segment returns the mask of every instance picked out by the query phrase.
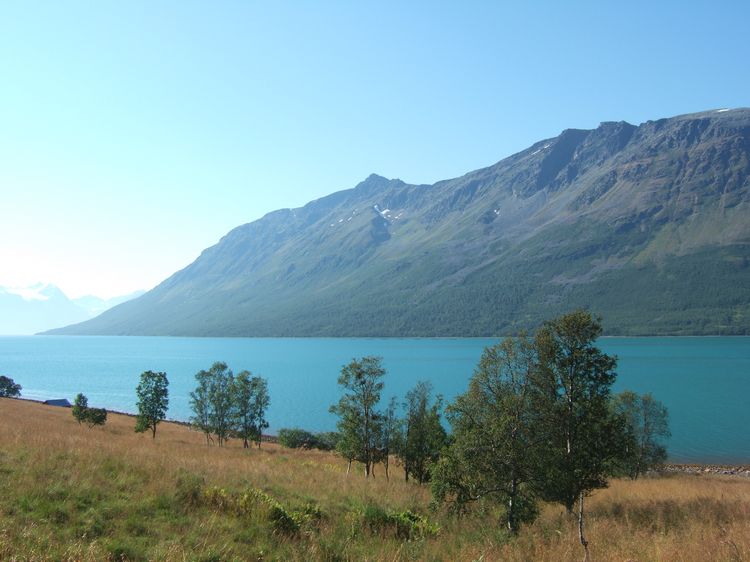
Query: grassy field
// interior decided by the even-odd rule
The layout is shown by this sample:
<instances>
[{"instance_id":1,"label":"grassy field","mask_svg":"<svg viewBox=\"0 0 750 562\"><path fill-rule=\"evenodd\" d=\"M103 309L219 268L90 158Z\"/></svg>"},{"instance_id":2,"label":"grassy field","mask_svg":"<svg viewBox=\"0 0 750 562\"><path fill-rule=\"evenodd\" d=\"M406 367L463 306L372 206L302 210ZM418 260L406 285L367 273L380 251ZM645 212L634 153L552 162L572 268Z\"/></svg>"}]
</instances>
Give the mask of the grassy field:
<instances>
[{"instance_id":1,"label":"grassy field","mask_svg":"<svg viewBox=\"0 0 750 562\"><path fill-rule=\"evenodd\" d=\"M156 438L133 432L134 418L111 414L106 427L90 429L75 423L68 409L0 398L0 561L144 560L187 561L260 560L455 560L567 561L583 559L575 522L567 517L559 506L544 505L539 520L511 540L497 523L497 514L491 506L479 506L461 519L440 511L430 511L430 490L402 480L403 474L395 467L388 483L380 466L374 480L366 481L359 472L346 476L346 463L332 454L316 451L292 451L267 443L260 449L243 450L237 441L226 448L207 447L201 435L178 424L161 423ZM589 501L590 517L587 530L591 544L592 560L647 561L677 561L750 560L750 479L679 475L635 481L613 481L608 489L596 492Z\"/></svg>"}]
</instances>

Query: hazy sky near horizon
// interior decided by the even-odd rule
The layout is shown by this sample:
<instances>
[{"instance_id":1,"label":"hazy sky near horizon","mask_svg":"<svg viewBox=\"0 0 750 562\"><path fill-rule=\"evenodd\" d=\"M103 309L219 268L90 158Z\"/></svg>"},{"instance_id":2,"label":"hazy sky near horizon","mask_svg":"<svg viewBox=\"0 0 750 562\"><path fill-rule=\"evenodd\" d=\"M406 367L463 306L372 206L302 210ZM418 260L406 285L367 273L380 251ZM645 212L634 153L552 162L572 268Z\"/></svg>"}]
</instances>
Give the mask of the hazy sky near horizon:
<instances>
[{"instance_id":1,"label":"hazy sky near horizon","mask_svg":"<svg viewBox=\"0 0 750 562\"><path fill-rule=\"evenodd\" d=\"M491 164L565 128L593 128L602 121L626 120L632 123L701 110L750 105L750 42L747 37L749 2L376 2L258 2L230 1L30 2L23 0L0 3L0 285L17 286L42 281L56 283L71 297L87 294L109 297L151 287L187 265L229 230L278 208L295 207L338 190L350 188L372 172L414 183L431 183Z\"/></svg>"}]
</instances>

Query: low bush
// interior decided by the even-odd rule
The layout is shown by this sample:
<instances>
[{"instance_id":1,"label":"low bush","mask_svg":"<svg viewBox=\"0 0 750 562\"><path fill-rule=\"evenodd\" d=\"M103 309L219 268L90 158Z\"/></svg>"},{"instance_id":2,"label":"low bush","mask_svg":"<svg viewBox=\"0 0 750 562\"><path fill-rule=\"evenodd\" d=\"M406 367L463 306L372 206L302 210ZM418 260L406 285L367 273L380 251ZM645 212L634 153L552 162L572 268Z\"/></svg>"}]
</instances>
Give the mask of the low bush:
<instances>
[{"instance_id":1,"label":"low bush","mask_svg":"<svg viewBox=\"0 0 750 562\"><path fill-rule=\"evenodd\" d=\"M364 528L373 534L377 534L384 538L389 536L402 540L409 540L434 536L439 533L439 527L435 524L429 522L427 518L408 510L397 512L389 512L379 506L369 503L361 512L361 520Z\"/></svg>"},{"instance_id":2,"label":"low bush","mask_svg":"<svg viewBox=\"0 0 750 562\"><path fill-rule=\"evenodd\" d=\"M335 449L340 437L339 432L322 432L314 435L315 439L315 443L314 447L321 450L327 451L331 451Z\"/></svg>"},{"instance_id":3,"label":"low bush","mask_svg":"<svg viewBox=\"0 0 750 562\"><path fill-rule=\"evenodd\" d=\"M285 428L278 431L278 440L281 445L288 448L311 448L313 445L316 437L311 433L305 430L297 428Z\"/></svg>"},{"instance_id":4,"label":"low bush","mask_svg":"<svg viewBox=\"0 0 750 562\"><path fill-rule=\"evenodd\" d=\"M296 449L317 449L327 451L334 450L339 439L339 434L336 432L326 432L314 433L298 428L285 428L278 431L278 443L285 447Z\"/></svg>"},{"instance_id":5,"label":"low bush","mask_svg":"<svg viewBox=\"0 0 750 562\"><path fill-rule=\"evenodd\" d=\"M316 504L307 504L298 510L289 510L281 503L261 490L254 488L250 488L240 493L232 492L220 487L214 486L202 490L199 495L202 503L211 508L238 516L259 516L269 522L275 533L291 536L297 534L304 529L309 532L323 516L322 512Z\"/></svg>"}]
</instances>

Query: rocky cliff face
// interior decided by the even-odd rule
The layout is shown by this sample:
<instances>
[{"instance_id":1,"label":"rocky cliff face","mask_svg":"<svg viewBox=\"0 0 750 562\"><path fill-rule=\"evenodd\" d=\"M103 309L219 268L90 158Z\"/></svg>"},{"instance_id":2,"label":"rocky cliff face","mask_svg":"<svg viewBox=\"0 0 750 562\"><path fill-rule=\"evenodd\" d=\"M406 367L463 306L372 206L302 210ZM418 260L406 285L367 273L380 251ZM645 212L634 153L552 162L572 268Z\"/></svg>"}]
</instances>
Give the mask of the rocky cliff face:
<instances>
[{"instance_id":1,"label":"rocky cliff face","mask_svg":"<svg viewBox=\"0 0 750 562\"><path fill-rule=\"evenodd\" d=\"M623 122L602 124L595 130L570 129L484 169L431 185L413 185L372 175L352 189L335 193L298 209L280 210L233 230L191 264L142 297L59 333L206 335L496 335L539 323L545 317L583 305L603 315L607 332L623 334L750 333L750 109L705 112L633 125Z\"/></svg>"}]
</instances>

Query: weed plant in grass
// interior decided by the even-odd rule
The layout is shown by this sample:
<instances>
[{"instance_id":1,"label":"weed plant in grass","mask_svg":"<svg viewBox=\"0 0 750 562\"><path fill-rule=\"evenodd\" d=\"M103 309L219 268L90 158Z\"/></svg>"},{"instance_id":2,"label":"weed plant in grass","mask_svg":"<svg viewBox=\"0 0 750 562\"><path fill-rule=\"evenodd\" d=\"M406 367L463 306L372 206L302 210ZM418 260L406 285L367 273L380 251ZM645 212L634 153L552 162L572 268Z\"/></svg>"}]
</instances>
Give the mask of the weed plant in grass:
<instances>
[{"instance_id":1,"label":"weed plant in grass","mask_svg":"<svg viewBox=\"0 0 750 562\"><path fill-rule=\"evenodd\" d=\"M499 516L494 507L476 503L464 518L430 510L429 491L397 474L387 482L379 465L375 479L364 480L359 471L346 478L346 463L334 454L316 450L290 450L271 444L260 449L243 449L241 441L231 441L226 448L207 447L202 435L178 424L162 423L157 440L133 432L134 418L111 414L105 427L90 429L78 425L68 410L17 400L0 398L0 561L85 561L122 560L138 561L331 560L448 560L579 561L581 556L575 521L568 518L559 506L543 505L540 518L511 540L498 523ZM588 528L593 560L640 560L693 561L750 559L750 480L681 475L664 478L613 481L609 489L597 491L591 498Z\"/></svg>"}]
</instances>

